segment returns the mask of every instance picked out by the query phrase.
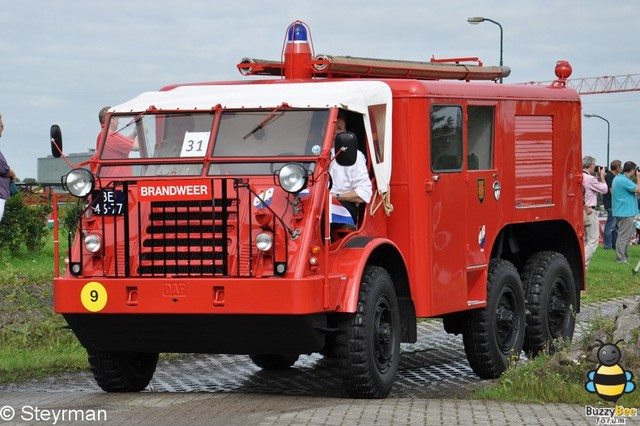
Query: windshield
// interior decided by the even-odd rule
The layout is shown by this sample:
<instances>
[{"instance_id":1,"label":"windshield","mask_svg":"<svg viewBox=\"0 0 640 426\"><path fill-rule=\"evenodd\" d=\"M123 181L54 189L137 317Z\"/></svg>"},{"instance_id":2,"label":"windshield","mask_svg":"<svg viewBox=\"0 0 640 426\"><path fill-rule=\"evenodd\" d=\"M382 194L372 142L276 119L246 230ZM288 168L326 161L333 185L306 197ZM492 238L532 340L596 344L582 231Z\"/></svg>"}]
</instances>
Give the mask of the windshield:
<instances>
[{"instance_id":1,"label":"windshield","mask_svg":"<svg viewBox=\"0 0 640 426\"><path fill-rule=\"evenodd\" d=\"M103 161L98 174L103 177L182 175L201 175L205 158L210 158L211 164L207 169L209 175L227 174L272 174L287 161L261 160L265 157L318 156L321 151L329 115L329 110L284 110L279 107L272 110L250 111L222 111L219 127L213 141L212 158L208 157L210 150L212 128L215 116L215 112L189 113L172 113L136 115L112 115L100 154ZM165 164L150 164L146 159L161 158L171 160ZM123 166L111 161L117 159L137 159ZM306 167L313 170L313 161L303 161Z\"/></svg>"},{"instance_id":2,"label":"windshield","mask_svg":"<svg viewBox=\"0 0 640 426\"><path fill-rule=\"evenodd\" d=\"M328 110L284 110L277 108L271 111L226 112L222 114L219 128L216 137L213 152L215 162L210 165L207 174L212 175L271 175L288 161L259 161L265 157L318 156L321 151L329 114ZM300 162L312 172L315 168L315 162ZM232 157L240 157L233 161L218 161Z\"/></svg>"},{"instance_id":3,"label":"windshield","mask_svg":"<svg viewBox=\"0 0 640 426\"><path fill-rule=\"evenodd\" d=\"M104 165L100 167L99 173L101 177L147 176L154 175L201 175L203 162L197 162L193 160L202 159L207 155L214 115L211 111L203 113L130 115L111 116L100 156L101 160L129 159L162 158L176 159L170 164L146 166L142 163L128 166Z\"/></svg>"},{"instance_id":4,"label":"windshield","mask_svg":"<svg viewBox=\"0 0 640 426\"><path fill-rule=\"evenodd\" d=\"M222 114L219 128L215 141L213 156L217 158L224 157L260 157L287 156L316 156L320 153L324 137L328 115L328 110L315 111L311 110L284 110L277 109L270 111L226 112Z\"/></svg>"},{"instance_id":5,"label":"windshield","mask_svg":"<svg viewBox=\"0 0 640 426\"><path fill-rule=\"evenodd\" d=\"M108 126L108 130L101 154L100 159L141 158L183 158L204 157L208 149L214 115L213 113L201 113L197 114L153 114L137 116L112 116ZM139 154L134 153L139 150Z\"/></svg>"}]
</instances>

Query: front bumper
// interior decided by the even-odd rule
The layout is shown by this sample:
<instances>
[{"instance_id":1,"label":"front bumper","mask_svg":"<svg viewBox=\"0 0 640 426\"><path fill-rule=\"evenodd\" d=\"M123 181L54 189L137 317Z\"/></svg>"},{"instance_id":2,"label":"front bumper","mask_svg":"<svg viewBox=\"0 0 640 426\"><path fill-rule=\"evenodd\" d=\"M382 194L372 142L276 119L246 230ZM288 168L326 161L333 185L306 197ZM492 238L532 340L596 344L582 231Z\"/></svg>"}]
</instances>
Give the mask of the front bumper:
<instances>
[{"instance_id":1,"label":"front bumper","mask_svg":"<svg viewBox=\"0 0 640 426\"><path fill-rule=\"evenodd\" d=\"M118 278L54 278L54 311L64 314L219 314L270 315L301 315L340 310L340 301L345 290L346 279L342 276L331 277L325 281L322 276L302 279L287 279L278 277L221 279L183 277L177 278L138 278L134 279Z\"/></svg>"},{"instance_id":2,"label":"front bumper","mask_svg":"<svg viewBox=\"0 0 640 426\"><path fill-rule=\"evenodd\" d=\"M324 346L325 342L327 318L325 314L303 315L162 315L157 314L143 315L119 314L108 315L94 314L64 314L64 317L84 347L92 350L159 353L218 353L241 354L300 354L320 351Z\"/></svg>"}]
</instances>

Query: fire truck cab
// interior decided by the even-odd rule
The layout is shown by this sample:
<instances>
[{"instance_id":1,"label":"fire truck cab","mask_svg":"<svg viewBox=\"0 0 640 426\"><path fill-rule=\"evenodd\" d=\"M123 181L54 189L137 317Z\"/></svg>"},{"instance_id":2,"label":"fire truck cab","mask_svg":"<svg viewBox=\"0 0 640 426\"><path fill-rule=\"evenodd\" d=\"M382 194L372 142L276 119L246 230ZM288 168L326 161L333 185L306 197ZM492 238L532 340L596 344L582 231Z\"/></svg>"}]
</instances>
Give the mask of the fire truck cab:
<instances>
[{"instance_id":1,"label":"fire truck cab","mask_svg":"<svg viewBox=\"0 0 640 426\"><path fill-rule=\"evenodd\" d=\"M389 395L398 369L401 343L417 341L416 318L441 318L447 332L462 334L467 358L474 372L483 378L497 378L523 350L530 356L556 347L559 341L571 339L584 285L581 161L581 105L577 93L563 84L571 72L567 62L558 63L555 82L550 88L496 83L508 74L508 68L456 63L394 61L313 54L307 25L297 20L287 30L282 62L244 58L237 67L243 75L271 75L270 79L176 85L143 94L111 109L89 168L76 168L63 178L64 187L83 202L76 229L70 234L67 264L54 278L54 304L88 352L90 367L99 386L107 392L140 391L150 383L160 352L248 354L258 367L275 370L290 368L300 355L318 352L337 359L348 395L360 398L380 398ZM352 213L340 218L346 205L334 191L331 167L352 168L361 154L373 193L369 202L351 205ZM345 118L347 132L334 135L338 116Z\"/></svg>"}]
</instances>

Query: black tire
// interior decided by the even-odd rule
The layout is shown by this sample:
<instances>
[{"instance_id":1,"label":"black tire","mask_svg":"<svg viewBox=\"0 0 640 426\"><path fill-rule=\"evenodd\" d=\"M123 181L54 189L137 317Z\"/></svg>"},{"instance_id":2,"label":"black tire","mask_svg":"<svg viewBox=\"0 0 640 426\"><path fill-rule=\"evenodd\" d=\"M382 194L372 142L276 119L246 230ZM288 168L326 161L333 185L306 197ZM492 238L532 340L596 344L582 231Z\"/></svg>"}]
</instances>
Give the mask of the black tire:
<instances>
[{"instance_id":1,"label":"black tire","mask_svg":"<svg viewBox=\"0 0 640 426\"><path fill-rule=\"evenodd\" d=\"M62 139L62 135L60 127L55 124L50 127L50 142L52 155L55 159L61 157L63 151Z\"/></svg>"},{"instance_id":2,"label":"black tire","mask_svg":"<svg viewBox=\"0 0 640 426\"><path fill-rule=\"evenodd\" d=\"M295 364L299 357L299 354L263 354L261 355L250 355L250 359L252 360L255 365L265 370L285 370L289 368Z\"/></svg>"},{"instance_id":3,"label":"black tire","mask_svg":"<svg viewBox=\"0 0 640 426\"><path fill-rule=\"evenodd\" d=\"M345 387L350 396L356 398L384 398L390 393L398 370L400 355L400 317L398 304L392 280L385 269L377 266L366 266L362 277L356 313L344 317L339 323L340 331L336 337L335 348L339 366Z\"/></svg>"},{"instance_id":4,"label":"black tire","mask_svg":"<svg viewBox=\"0 0 640 426\"><path fill-rule=\"evenodd\" d=\"M573 336L575 325L575 313L577 301L576 289L573 275L569 263L563 255L557 252L546 251L536 253L527 260L523 272L522 277L525 294L526 306L528 312L524 345L525 352L533 357L543 351L554 352L559 341L570 342Z\"/></svg>"},{"instance_id":5,"label":"black tire","mask_svg":"<svg viewBox=\"0 0 640 426\"><path fill-rule=\"evenodd\" d=\"M88 350L88 360L90 365L90 369L97 383L101 389L107 392L138 392L144 390L147 386L152 378L156 368L159 356L157 353L110 352Z\"/></svg>"},{"instance_id":6,"label":"black tire","mask_svg":"<svg viewBox=\"0 0 640 426\"><path fill-rule=\"evenodd\" d=\"M322 354L324 358L336 358L336 351L335 347L336 343L336 339L335 335L327 335L326 338L325 342L325 346L323 348L320 352L321 356Z\"/></svg>"},{"instance_id":7,"label":"black tire","mask_svg":"<svg viewBox=\"0 0 640 426\"><path fill-rule=\"evenodd\" d=\"M524 294L519 274L515 267L508 261L495 259L490 262L487 284L487 306L470 312L469 320L463 332L463 342L468 361L475 374L484 379L492 379L500 376L514 359L518 359L522 350L526 323Z\"/></svg>"}]
</instances>

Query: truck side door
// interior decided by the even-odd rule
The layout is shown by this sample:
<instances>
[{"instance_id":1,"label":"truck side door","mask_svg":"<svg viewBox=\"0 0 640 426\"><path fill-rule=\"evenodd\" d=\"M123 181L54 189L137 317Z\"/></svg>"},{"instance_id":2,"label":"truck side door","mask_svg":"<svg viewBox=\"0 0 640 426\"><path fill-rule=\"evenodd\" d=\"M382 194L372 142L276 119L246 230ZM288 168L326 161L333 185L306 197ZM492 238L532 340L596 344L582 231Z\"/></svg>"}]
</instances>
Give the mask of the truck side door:
<instances>
[{"instance_id":1,"label":"truck side door","mask_svg":"<svg viewBox=\"0 0 640 426\"><path fill-rule=\"evenodd\" d=\"M489 242L494 240L497 230L497 223L499 216L499 208L501 184L499 175L495 167L495 128L496 104L475 105L469 104L467 108L466 130L467 188L467 194L466 201L468 214L465 219L466 235L467 242L465 248L466 254L467 304L470 306L484 303L486 298L486 284L491 247Z\"/></svg>"},{"instance_id":2,"label":"truck side door","mask_svg":"<svg viewBox=\"0 0 640 426\"><path fill-rule=\"evenodd\" d=\"M432 174L433 188L429 193L431 200L431 242L432 249L431 282L432 296L436 313L464 309L467 299L465 257L466 236L467 228L465 222L467 215L467 192L463 138L464 120L464 109L461 103L440 102L431 106L429 119L430 125L430 166Z\"/></svg>"}]
</instances>

